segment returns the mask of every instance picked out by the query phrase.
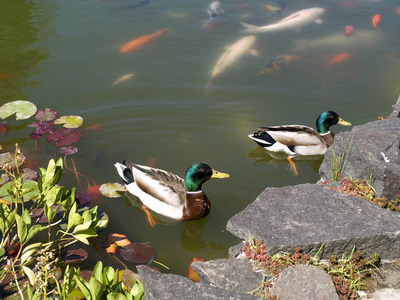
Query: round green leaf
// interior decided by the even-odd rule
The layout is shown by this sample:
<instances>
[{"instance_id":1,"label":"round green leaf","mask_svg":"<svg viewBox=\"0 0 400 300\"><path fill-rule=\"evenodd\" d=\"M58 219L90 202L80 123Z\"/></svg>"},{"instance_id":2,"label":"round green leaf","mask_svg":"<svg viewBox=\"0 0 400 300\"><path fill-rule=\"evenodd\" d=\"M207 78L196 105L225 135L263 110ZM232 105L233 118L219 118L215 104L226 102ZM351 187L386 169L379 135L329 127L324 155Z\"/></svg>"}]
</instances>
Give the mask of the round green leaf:
<instances>
[{"instance_id":1,"label":"round green leaf","mask_svg":"<svg viewBox=\"0 0 400 300\"><path fill-rule=\"evenodd\" d=\"M70 115L68 116L63 116L59 118L54 121L55 124L64 124L63 127L68 128L77 128L83 125L83 118L79 117L81 116Z\"/></svg>"},{"instance_id":2,"label":"round green leaf","mask_svg":"<svg viewBox=\"0 0 400 300\"><path fill-rule=\"evenodd\" d=\"M15 101L9 102L0 107L0 118L4 119L14 114L15 112L16 116L16 120L20 120L27 119L34 115L37 111L37 107L32 103L28 101L21 100L17 100Z\"/></svg>"},{"instance_id":3,"label":"round green leaf","mask_svg":"<svg viewBox=\"0 0 400 300\"><path fill-rule=\"evenodd\" d=\"M122 196L116 191L124 192L128 190L126 188L124 185L117 183L105 183L100 186L99 190L103 196L111 198L117 198Z\"/></svg>"}]
</instances>

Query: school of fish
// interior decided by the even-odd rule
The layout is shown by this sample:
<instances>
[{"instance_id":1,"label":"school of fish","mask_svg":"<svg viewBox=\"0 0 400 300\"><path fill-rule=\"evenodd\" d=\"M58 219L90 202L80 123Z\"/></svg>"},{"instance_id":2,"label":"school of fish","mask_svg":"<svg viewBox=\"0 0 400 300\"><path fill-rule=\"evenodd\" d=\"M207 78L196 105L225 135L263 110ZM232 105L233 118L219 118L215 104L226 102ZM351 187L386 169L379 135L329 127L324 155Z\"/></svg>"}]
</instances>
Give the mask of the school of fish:
<instances>
[{"instance_id":1,"label":"school of fish","mask_svg":"<svg viewBox=\"0 0 400 300\"><path fill-rule=\"evenodd\" d=\"M326 8L316 7L311 7L295 11L283 1L278 0L275 5L269 3L264 5L266 12L275 13L279 15L283 15L292 12L279 21L261 26L254 25L240 21L244 19L250 19L252 15L247 13L240 18L239 23L245 28L238 33L248 33L252 35L241 36L226 47L226 51L222 52L215 64L211 69L211 78L207 85L208 86L215 83L215 79L235 65L247 54L257 55L258 51L253 48L257 43L257 35L272 32L293 31L298 32L304 28L311 30L316 29L311 24L322 24L322 17L325 13ZM379 12L371 16L371 21L372 27L370 30L362 29L356 31L354 27L350 24L344 27L344 35L343 33L312 40L303 40L299 39L294 42L294 46L290 52L298 55L280 55L271 60L259 71L251 79L264 77L265 75L274 73L296 58L300 58L301 54L308 49L330 48L331 50L337 49L338 53L333 53L326 61L326 66L340 65L348 62L355 57L349 50L355 44L362 46L368 46L375 43L379 40L379 33L382 16ZM120 53L126 53L135 51L147 46L156 40L160 40L161 36L171 32L167 27L158 31L140 36L124 44L120 48ZM206 10L208 17L208 21L203 21L209 29L215 29L224 11L220 1L212 1ZM353 10L357 7L352 1L340 0L339 5ZM132 78L134 74L127 74L114 81L112 85L117 85ZM149 4L150 0L142 0L129 8L136 8ZM169 11L168 15L175 18L185 18L187 15ZM237 10L242 9L251 4L243 3L244 4L234 6L231 10ZM396 13L400 15L400 6L395 9Z\"/></svg>"}]
</instances>

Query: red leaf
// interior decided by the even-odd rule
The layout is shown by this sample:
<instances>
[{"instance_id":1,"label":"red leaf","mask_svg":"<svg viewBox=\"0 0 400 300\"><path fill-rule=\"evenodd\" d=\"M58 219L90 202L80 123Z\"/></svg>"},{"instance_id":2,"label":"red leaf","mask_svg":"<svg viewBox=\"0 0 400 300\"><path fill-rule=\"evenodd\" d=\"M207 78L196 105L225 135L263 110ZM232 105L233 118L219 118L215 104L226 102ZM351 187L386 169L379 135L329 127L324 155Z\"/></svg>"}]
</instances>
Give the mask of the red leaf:
<instances>
[{"instance_id":1,"label":"red leaf","mask_svg":"<svg viewBox=\"0 0 400 300\"><path fill-rule=\"evenodd\" d=\"M34 133L39 134L43 134L51 132L55 130L56 126L53 122L47 121L38 121L28 124L29 127L33 127L35 128Z\"/></svg>"},{"instance_id":2,"label":"red leaf","mask_svg":"<svg viewBox=\"0 0 400 300\"><path fill-rule=\"evenodd\" d=\"M47 108L45 108L45 110L38 109L35 115L34 116L35 119L42 121L50 121L56 118L57 117L57 113L55 110Z\"/></svg>"},{"instance_id":3,"label":"red leaf","mask_svg":"<svg viewBox=\"0 0 400 300\"><path fill-rule=\"evenodd\" d=\"M6 135L8 132L8 125L4 123L0 124L0 134L2 135Z\"/></svg>"},{"instance_id":4,"label":"red leaf","mask_svg":"<svg viewBox=\"0 0 400 300\"><path fill-rule=\"evenodd\" d=\"M147 263L151 261L155 256L156 254L154 250L149 246L145 244L141 243L133 243L129 245L128 245L120 250L121 256L126 260L130 262L137 263Z\"/></svg>"},{"instance_id":5,"label":"red leaf","mask_svg":"<svg viewBox=\"0 0 400 300\"><path fill-rule=\"evenodd\" d=\"M65 147L61 147L59 152L62 154L66 155L70 155L74 154L79 151L78 150L76 147L71 146L67 146Z\"/></svg>"},{"instance_id":6,"label":"red leaf","mask_svg":"<svg viewBox=\"0 0 400 300\"><path fill-rule=\"evenodd\" d=\"M70 145L79 141L82 135L81 132L75 129L71 128L62 128L57 130L56 130L51 133L47 135L46 139L48 143L55 142L56 147L57 146L66 146Z\"/></svg>"},{"instance_id":7,"label":"red leaf","mask_svg":"<svg viewBox=\"0 0 400 300\"><path fill-rule=\"evenodd\" d=\"M80 263L87 259L88 255L88 254L85 250L81 249L69 249L71 250L66 250L66 251L62 253L63 258L65 261L65 262L69 264Z\"/></svg>"}]
</instances>

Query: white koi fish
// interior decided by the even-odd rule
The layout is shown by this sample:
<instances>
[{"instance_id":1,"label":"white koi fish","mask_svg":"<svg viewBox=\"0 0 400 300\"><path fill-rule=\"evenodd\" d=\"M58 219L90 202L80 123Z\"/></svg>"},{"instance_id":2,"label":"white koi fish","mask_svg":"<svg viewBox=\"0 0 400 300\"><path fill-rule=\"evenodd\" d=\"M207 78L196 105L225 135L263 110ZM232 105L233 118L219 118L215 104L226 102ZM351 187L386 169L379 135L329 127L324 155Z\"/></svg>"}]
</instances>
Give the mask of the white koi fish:
<instances>
[{"instance_id":1,"label":"white koi fish","mask_svg":"<svg viewBox=\"0 0 400 300\"><path fill-rule=\"evenodd\" d=\"M253 33L272 32L292 29L296 30L300 28L313 22L321 24L320 16L324 13L325 9L321 8L314 7L316 8L311 8L298 11L281 20L276 23L264 26L256 26L243 22L239 22L246 28L242 32Z\"/></svg>"},{"instance_id":2,"label":"white koi fish","mask_svg":"<svg viewBox=\"0 0 400 300\"><path fill-rule=\"evenodd\" d=\"M219 74L223 72L227 68L232 65L237 61L245 54L251 52L251 48L256 40L256 36L245 36L238 41L232 45L228 47L227 51L220 57L211 73L211 80L209 84L211 84L213 79Z\"/></svg>"}]
</instances>

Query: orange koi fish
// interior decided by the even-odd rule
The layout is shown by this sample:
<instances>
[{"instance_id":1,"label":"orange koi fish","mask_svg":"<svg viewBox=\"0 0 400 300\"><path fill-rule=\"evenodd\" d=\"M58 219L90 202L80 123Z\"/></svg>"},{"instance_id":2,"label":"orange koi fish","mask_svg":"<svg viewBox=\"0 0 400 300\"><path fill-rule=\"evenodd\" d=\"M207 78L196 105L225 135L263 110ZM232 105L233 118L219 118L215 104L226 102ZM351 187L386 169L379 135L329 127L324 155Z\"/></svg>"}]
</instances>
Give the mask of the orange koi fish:
<instances>
[{"instance_id":1,"label":"orange koi fish","mask_svg":"<svg viewBox=\"0 0 400 300\"><path fill-rule=\"evenodd\" d=\"M349 25L345 27L345 35L347 38L352 35L353 35L354 31L354 27L350 25Z\"/></svg>"},{"instance_id":2,"label":"orange koi fish","mask_svg":"<svg viewBox=\"0 0 400 300\"><path fill-rule=\"evenodd\" d=\"M157 32L147 35L141 37L133 40L130 42L122 46L120 50L121 53L125 53L129 51L132 51L148 43L153 40L162 35L170 32L169 28L165 28Z\"/></svg>"},{"instance_id":3,"label":"orange koi fish","mask_svg":"<svg viewBox=\"0 0 400 300\"><path fill-rule=\"evenodd\" d=\"M400 14L400 5L398 8L397 6L396 12L399 16Z\"/></svg>"},{"instance_id":4,"label":"orange koi fish","mask_svg":"<svg viewBox=\"0 0 400 300\"><path fill-rule=\"evenodd\" d=\"M330 65L339 64L344 62L348 60L352 55L353 54L349 53L345 52L347 53L341 53L335 56L329 60L328 65Z\"/></svg>"},{"instance_id":5,"label":"orange koi fish","mask_svg":"<svg viewBox=\"0 0 400 300\"><path fill-rule=\"evenodd\" d=\"M376 16L375 14L372 20L372 23L375 28L379 28L377 27L381 20L381 16L380 14L376 14Z\"/></svg>"}]
</instances>

